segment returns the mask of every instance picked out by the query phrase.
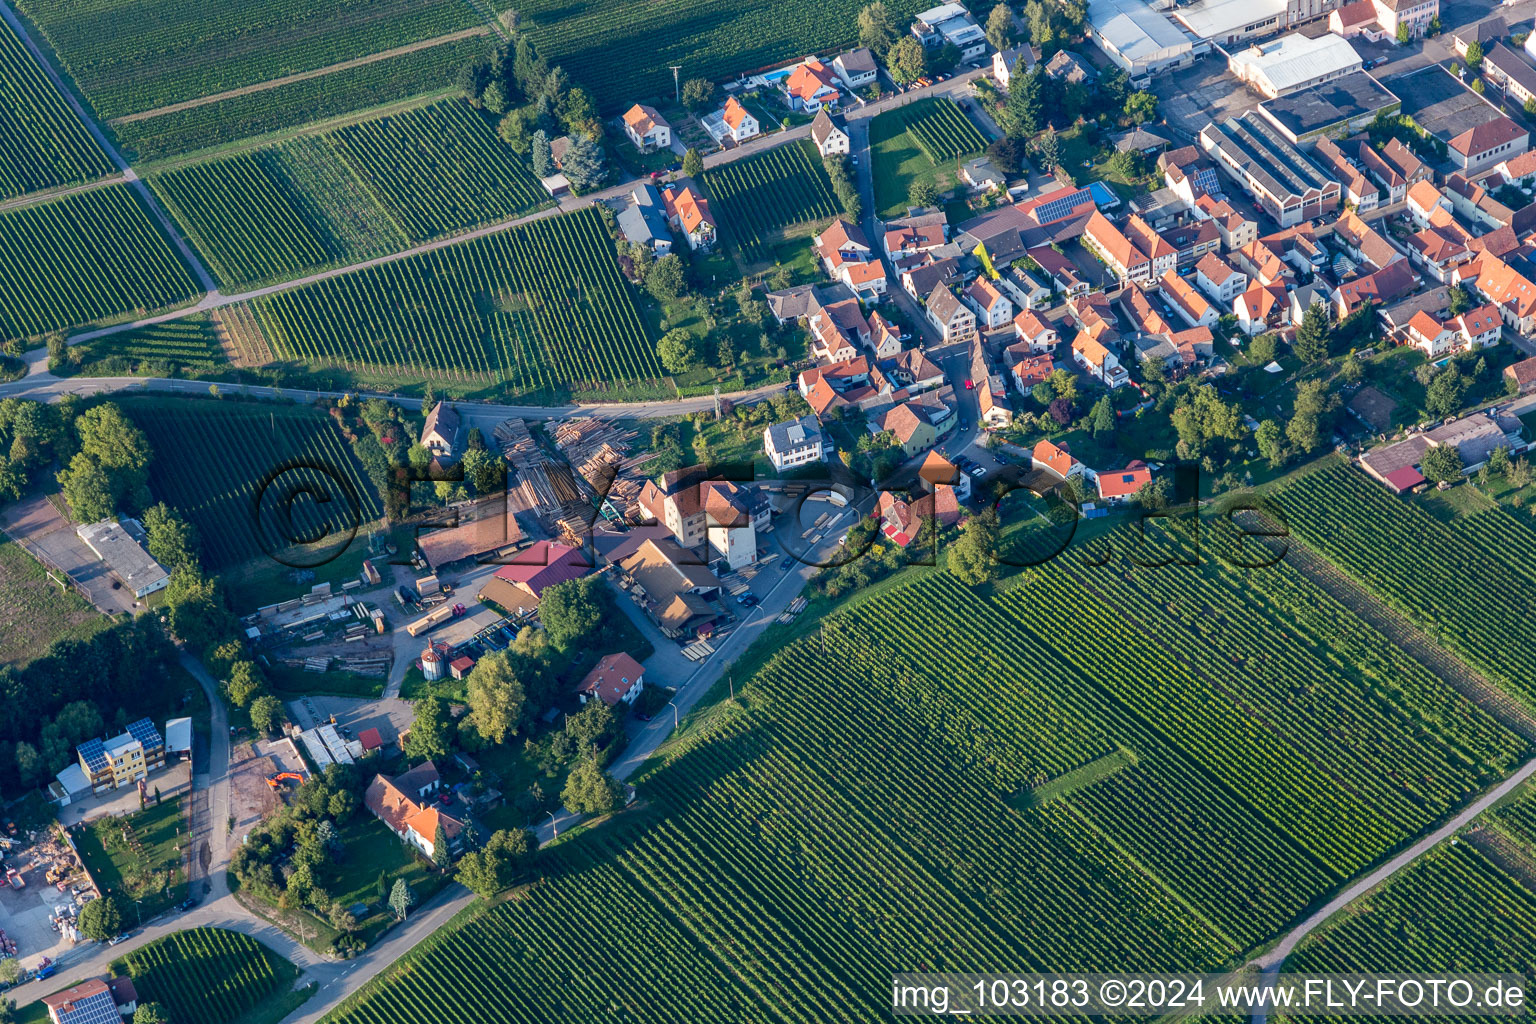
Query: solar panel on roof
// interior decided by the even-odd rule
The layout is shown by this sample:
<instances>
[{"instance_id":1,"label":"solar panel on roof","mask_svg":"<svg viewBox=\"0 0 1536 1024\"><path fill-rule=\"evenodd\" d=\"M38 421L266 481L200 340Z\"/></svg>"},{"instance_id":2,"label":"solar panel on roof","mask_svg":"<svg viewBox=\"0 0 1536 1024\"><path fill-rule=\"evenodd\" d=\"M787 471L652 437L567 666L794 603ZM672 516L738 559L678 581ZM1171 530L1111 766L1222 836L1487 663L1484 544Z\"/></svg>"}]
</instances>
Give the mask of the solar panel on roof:
<instances>
[{"instance_id":1,"label":"solar panel on roof","mask_svg":"<svg viewBox=\"0 0 1536 1024\"><path fill-rule=\"evenodd\" d=\"M82 744L77 748L80 755L86 762L88 769L93 772L106 769L108 765L103 744L99 739L91 739Z\"/></svg>"},{"instance_id":2,"label":"solar panel on roof","mask_svg":"<svg viewBox=\"0 0 1536 1024\"><path fill-rule=\"evenodd\" d=\"M121 1017L109 991L102 991L75 1002L71 1010L59 1013L62 1024L120 1024Z\"/></svg>"},{"instance_id":3,"label":"solar panel on roof","mask_svg":"<svg viewBox=\"0 0 1536 1024\"><path fill-rule=\"evenodd\" d=\"M127 732L146 747L157 747L164 744L159 733L155 728L151 719L143 718L128 725Z\"/></svg>"}]
</instances>

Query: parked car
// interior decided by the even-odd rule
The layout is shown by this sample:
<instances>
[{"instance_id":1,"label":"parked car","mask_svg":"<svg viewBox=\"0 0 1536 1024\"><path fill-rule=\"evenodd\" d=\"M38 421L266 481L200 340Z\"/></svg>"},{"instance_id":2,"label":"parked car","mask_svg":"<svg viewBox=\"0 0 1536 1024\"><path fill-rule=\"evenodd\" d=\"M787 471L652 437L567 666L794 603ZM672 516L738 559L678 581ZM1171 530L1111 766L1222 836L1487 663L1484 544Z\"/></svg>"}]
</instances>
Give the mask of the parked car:
<instances>
[{"instance_id":1,"label":"parked car","mask_svg":"<svg viewBox=\"0 0 1536 1024\"><path fill-rule=\"evenodd\" d=\"M199 898L194 895L190 895L180 904L178 909L184 912L194 908L199 905Z\"/></svg>"},{"instance_id":2,"label":"parked car","mask_svg":"<svg viewBox=\"0 0 1536 1024\"><path fill-rule=\"evenodd\" d=\"M755 595L748 593L741 600L742 605L749 608L755 606L759 603L759 599Z\"/></svg>"},{"instance_id":3,"label":"parked car","mask_svg":"<svg viewBox=\"0 0 1536 1024\"><path fill-rule=\"evenodd\" d=\"M781 570L788 570L793 567L794 559L791 557L786 557L781 560L780 565Z\"/></svg>"}]
</instances>

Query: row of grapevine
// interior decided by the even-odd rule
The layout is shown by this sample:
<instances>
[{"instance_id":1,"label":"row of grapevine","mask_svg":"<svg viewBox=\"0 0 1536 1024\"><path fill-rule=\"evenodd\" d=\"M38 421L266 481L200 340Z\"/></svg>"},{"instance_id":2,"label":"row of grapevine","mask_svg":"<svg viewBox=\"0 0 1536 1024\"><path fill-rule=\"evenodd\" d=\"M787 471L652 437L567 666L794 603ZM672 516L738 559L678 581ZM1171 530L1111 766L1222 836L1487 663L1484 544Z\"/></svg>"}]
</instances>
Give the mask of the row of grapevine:
<instances>
[{"instance_id":1,"label":"row of grapevine","mask_svg":"<svg viewBox=\"0 0 1536 1024\"><path fill-rule=\"evenodd\" d=\"M936 164L944 164L963 156L978 154L987 148L987 140L953 99L945 97L918 104L902 112L902 123L925 155Z\"/></svg>"},{"instance_id":2,"label":"row of grapevine","mask_svg":"<svg viewBox=\"0 0 1536 1024\"><path fill-rule=\"evenodd\" d=\"M0 200L48 188L87 181L113 172L113 165L25 47L7 24L0 23Z\"/></svg>"},{"instance_id":3,"label":"row of grapevine","mask_svg":"<svg viewBox=\"0 0 1536 1024\"><path fill-rule=\"evenodd\" d=\"M751 264L772 258L768 246L780 230L788 226L835 216L842 210L819 158L809 142L778 147L759 155L728 163L706 173L704 179L715 208L715 215L723 221L743 259Z\"/></svg>"},{"instance_id":4,"label":"row of grapevine","mask_svg":"<svg viewBox=\"0 0 1536 1024\"><path fill-rule=\"evenodd\" d=\"M191 300L199 293L198 285L128 185L113 185L70 194L51 201L0 211L0 340L30 338L52 331L128 315L142 315Z\"/></svg>"},{"instance_id":5,"label":"row of grapevine","mask_svg":"<svg viewBox=\"0 0 1536 1024\"><path fill-rule=\"evenodd\" d=\"M386 369L445 380L505 381L516 388L568 388L596 391L616 383L643 383L663 376L629 286L619 274L605 227L594 208L573 212L257 300L257 313L278 357L351 368Z\"/></svg>"},{"instance_id":6,"label":"row of grapevine","mask_svg":"<svg viewBox=\"0 0 1536 1024\"><path fill-rule=\"evenodd\" d=\"M195 1021L210 1024L233 1021L263 1001L294 976L294 969L258 941L242 933L216 928L202 927L176 932L131 952L123 959L141 1002L158 1002L174 1022Z\"/></svg>"},{"instance_id":7,"label":"row of grapevine","mask_svg":"<svg viewBox=\"0 0 1536 1024\"><path fill-rule=\"evenodd\" d=\"M78 352L83 364L82 373L92 376L111 376L137 373L156 376L171 376L188 369L211 369L225 363L226 359L218 330L210 316L199 314L183 318L150 325L95 339L72 346L72 353Z\"/></svg>"},{"instance_id":8,"label":"row of grapevine","mask_svg":"<svg viewBox=\"0 0 1536 1024\"><path fill-rule=\"evenodd\" d=\"M481 19L471 7L460 0L267 0L214 6L189 0L25 0L17 5L40 31L100 116L110 119L246 87L299 72L309 71L475 26Z\"/></svg>"},{"instance_id":9,"label":"row of grapevine","mask_svg":"<svg viewBox=\"0 0 1536 1024\"><path fill-rule=\"evenodd\" d=\"M287 541L306 536L331 536L382 516L380 498L348 445L329 420L309 410L276 410L210 402L174 403L128 400L121 403L158 453L176 452L176 456L155 458L150 467L150 488L155 498L178 508L198 529L209 568L224 568L285 546ZM299 486L309 486L333 500L286 500ZM281 478L263 492L263 485L284 469Z\"/></svg>"},{"instance_id":10,"label":"row of grapevine","mask_svg":"<svg viewBox=\"0 0 1536 1024\"><path fill-rule=\"evenodd\" d=\"M512 216L548 202L548 197L526 163L502 141L489 121L461 98L343 127L326 136L338 153L413 242Z\"/></svg>"},{"instance_id":11,"label":"row of grapevine","mask_svg":"<svg viewBox=\"0 0 1536 1024\"><path fill-rule=\"evenodd\" d=\"M1395 497L1343 463L1297 478L1278 491L1275 497L1287 511L1291 532L1388 603L1419 623L1427 633L1469 661L1529 707L1536 707L1536 592L1528 562L1522 567L1520 552L1530 553L1531 539L1526 527L1494 509L1446 525L1419 507L1415 500Z\"/></svg>"}]
</instances>

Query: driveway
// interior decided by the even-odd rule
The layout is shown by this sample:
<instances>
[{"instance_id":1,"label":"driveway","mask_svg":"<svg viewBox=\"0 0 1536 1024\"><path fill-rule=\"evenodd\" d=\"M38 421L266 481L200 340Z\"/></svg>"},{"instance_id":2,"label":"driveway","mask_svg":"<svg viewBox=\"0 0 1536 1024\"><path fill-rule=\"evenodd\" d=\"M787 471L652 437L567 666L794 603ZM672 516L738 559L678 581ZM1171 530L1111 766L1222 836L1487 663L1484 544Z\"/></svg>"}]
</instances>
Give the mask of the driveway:
<instances>
[{"instance_id":1,"label":"driveway","mask_svg":"<svg viewBox=\"0 0 1536 1024\"><path fill-rule=\"evenodd\" d=\"M0 513L0 529L46 568L54 572L67 575L94 606L109 616L133 611L140 605L130 591L122 589L111 576L106 566L75 532L75 528L45 495L34 495L8 505Z\"/></svg>"}]
</instances>

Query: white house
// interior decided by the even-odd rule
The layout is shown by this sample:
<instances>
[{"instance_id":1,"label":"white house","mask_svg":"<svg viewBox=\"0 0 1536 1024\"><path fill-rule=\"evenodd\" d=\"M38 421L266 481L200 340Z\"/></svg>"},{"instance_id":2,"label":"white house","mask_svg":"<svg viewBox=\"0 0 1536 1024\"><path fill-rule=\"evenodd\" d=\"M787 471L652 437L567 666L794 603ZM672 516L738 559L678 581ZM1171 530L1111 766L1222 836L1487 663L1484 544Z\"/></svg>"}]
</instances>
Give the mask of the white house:
<instances>
[{"instance_id":1,"label":"white house","mask_svg":"<svg viewBox=\"0 0 1536 1024\"><path fill-rule=\"evenodd\" d=\"M1019 313L1013 319L1014 330L1019 341L1028 345L1031 353L1050 351L1059 341L1059 334L1053 326L1034 311L1027 310Z\"/></svg>"},{"instance_id":2,"label":"white house","mask_svg":"<svg viewBox=\"0 0 1536 1024\"><path fill-rule=\"evenodd\" d=\"M980 321L988 331L1000 329L1008 325L1013 318L1014 310L1013 304L997 285L985 277L980 277L967 289L965 294L969 304L976 312Z\"/></svg>"},{"instance_id":3,"label":"white house","mask_svg":"<svg viewBox=\"0 0 1536 1024\"><path fill-rule=\"evenodd\" d=\"M798 419L771 425L764 430L764 449L775 469L780 471L804 465L823 461L828 453L828 447L815 416L807 415Z\"/></svg>"},{"instance_id":4,"label":"white house","mask_svg":"<svg viewBox=\"0 0 1536 1024\"><path fill-rule=\"evenodd\" d=\"M734 141L739 143L760 134L759 121L733 96L727 102L722 113L722 117L729 136Z\"/></svg>"},{"instance_id":5,"label":"white house","mask_svg":"<svg viewBox=\"0 0 1536 1024\"><path fill-rule=\"evenodd\" d=\"M839 55L832 61L832 69L850 91L875 83L878 72L875 56L867 47L858 47Z\"/></svg>"},{"instance_id":6,"label":"white house","mask_svg":"<svg viewBox=\"0 0 1536 1024\"><path fill-rule=\"evenodd\" d=\"M850 139L844 127L827 112L825 109L818 112L811 126L811 135L822 157L841 154L846 155L851 151Z\"/></svg>"},{"instance_id":7,"label":"white house","mask_svg":"<svg viewBox=\"0 0 1536 1024\"><path fill-rule=\"evenodd\" d=\"M791 108L809 113L834 108L838 105L840 95L837 85L837 77L831 68L817 59L813 58L797 66L785 80L784 88Z\"/></svg>"},{"instance_id":8,"label":"white house","mask_svg":"<svg viewBox=\"0 0 1536 1024\"><path fill-rule=\"evenodd\" d=\"M1215 325L1219 318L1219 313L1196 288L1174 271L1170 270L1159 280L1159 292L1167 301L1176 313L1192 327Z\"/></svg>"},{"instance_id":9,"label":"white house","mask_svg":"<svg viewBox=\"0 0 1536 1024\"><path fill-rule=\"evenodd\" d=\"M601 699L608 707L615 707L621 703L632 706L644 689L644 670L640 663L627 653L621 652L603 657L576 687L580 703L584 704L593 699Z\"/></svg>"},{"instance_id":10,"label":"white house","mask_svg":"<svg viewBox=\"0 0 1536 1024\"><path fill-rule=\"evenodd\" d=\"M634 145L643 152L650 152L671 147L672 130L670 125L654 107L643 104L636 103L622 116L626 135Z\"/></svg>"},{"instance_id":11,"label":"white house","mask_svg":"<svg viewBox=\"0 0 1536 1024\"><path fill-rule=\"evenodd\" d=\"M1020 59L1024 60L1026 70L1033 70L1035 63L1033 51L1028 45L1021 45L1012 48L995 52L992 58L992 71L994 79L1005 92L1009 89L1013 70Z\"/></svg>"},{"instance_id":12,"label":"white house","mask_svg":"<svg viewBox=\"0 0 1536 1024\"><path fill-rule=\"evenodd\" d=\"M1248 280L1246 275L1232 267L1216 253L1207 253L1196 265L1195 282L1216 305L1223 309L1230 309L1235 298L1247 289Z\"/></svg>"},{"instance_id":13,"label":"white house","mask_svg":"<svg viewBox=\"0 0 1536 1024\"><path fill-rule=\"evenodd\" d=\"M437 833L440 827L449 843L450 852L457 852L464 823L440 809L430 797L438 792L441 786L440 775L433 762L428 761L391 780L382 775L376 775L365 792L364 805L399 837L431 860L434 853Z\"/></svg>"}]
</instances>

